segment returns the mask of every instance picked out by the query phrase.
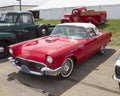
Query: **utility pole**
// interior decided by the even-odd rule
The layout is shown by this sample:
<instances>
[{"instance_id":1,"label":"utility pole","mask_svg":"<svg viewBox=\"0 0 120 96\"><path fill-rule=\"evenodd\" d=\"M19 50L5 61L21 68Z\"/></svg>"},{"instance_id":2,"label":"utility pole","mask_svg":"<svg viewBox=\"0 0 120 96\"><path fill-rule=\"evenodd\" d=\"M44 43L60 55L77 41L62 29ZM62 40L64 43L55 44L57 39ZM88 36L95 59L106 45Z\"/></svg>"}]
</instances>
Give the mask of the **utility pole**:
<instances>
[{"instance_id":1,"label":"utility pole","mask_svg":"<svg viewBox=\"0 0 120 96\"><path fill-rule=\"evenodd\" d=\"M16 0L19 1L20 11L22 11L21 4L21 0Z\"/></svg>"}]
</instances>

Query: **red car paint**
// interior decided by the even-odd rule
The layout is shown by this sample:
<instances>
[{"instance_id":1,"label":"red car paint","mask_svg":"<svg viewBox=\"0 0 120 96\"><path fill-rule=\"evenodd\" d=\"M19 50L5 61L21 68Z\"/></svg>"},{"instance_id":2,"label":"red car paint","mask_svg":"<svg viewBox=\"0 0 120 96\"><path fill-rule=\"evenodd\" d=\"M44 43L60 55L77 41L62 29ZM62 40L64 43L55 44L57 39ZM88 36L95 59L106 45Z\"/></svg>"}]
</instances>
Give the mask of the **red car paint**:
<instances>
[{"instance_id":1,"label":"red car paint","mask_svg":"<svg viewBox=\"0 0 120 96\"><path fill-rule=\"evenodd\" d=\"M92 55L98 51L99 51L102 46L106 46L110 40L112 35L110 31L109 33L103 32L99 32L99 34L95 36L91 37L87 37L82 39L76 38L74 39L70 37L66 36L61 36L53 35L44 37L31 40L20 43L14 45L10 45L8 48L13 50L13 53L11 54L14 60L17 57L24 59L24 61L30 61L41 62L46 65L48 69L54 70L60 67L62 68L63 61L67 58L72 57L74 57L76 64L79 64L88 57ZM52 63L48 63L46 59L47 56L51 56L53 58L53 62ZM58 24L61 26L66 26L67 24L67 23L65 24ZM34 68L33 67L34 71L38 71L39 70ZM71 25L77 24L75 23L71 23ZM89 25L91 24L87 24L85 25ZM70 27L70 22L69 25ZM77 26L72 26L75 27ZM89 29L89 26L88 27Z\"/></svg>"}]
</instances>

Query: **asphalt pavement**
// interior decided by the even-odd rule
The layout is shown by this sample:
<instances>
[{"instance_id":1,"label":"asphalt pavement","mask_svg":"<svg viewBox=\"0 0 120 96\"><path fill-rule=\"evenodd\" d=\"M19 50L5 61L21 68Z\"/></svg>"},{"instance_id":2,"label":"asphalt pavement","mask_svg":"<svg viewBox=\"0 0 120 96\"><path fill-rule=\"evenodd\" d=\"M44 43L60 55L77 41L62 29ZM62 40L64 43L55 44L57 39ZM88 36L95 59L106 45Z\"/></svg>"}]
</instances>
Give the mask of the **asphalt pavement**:
<instances>
[{"instance_id":1,"label":"asphalt pavement","mask_svg":"<svg viewBox=\"0 0 120 96\"><path fill-rule=\"evenodd\" d=\"M110 46L108 46L105 54L100 56L96 54L92 56L80 64L81 65L76 66L72 74L69 78L65 79L62 79L58 77L44 76L37 76L24 73L20 71L15 68L8 62L7 58L5 59L1 59L0 62L0 96L120 96L120 91L118 87L117 82L112 79L112 76L114 72L114 64L118 55L120 54L120 47Z\"/></svg>"},{"instance_id":2,"label":"asphalt pavement","mask_svg":"<svg viewBox=\"0 0 120 96\"><path fill-rule=\"evenodd\" d=\"M114 72L114 65L117 57L120 53L120 47L108 47L107 52L108 56L109 55L111 56L103 62L87 76L81 81L74 86L73 86L61 95L62 96L120 96L120 92L117 82L115 82L112 78L112 76ZM112 51L109 51L110 50Z\"/></svg>"}]
</instances>

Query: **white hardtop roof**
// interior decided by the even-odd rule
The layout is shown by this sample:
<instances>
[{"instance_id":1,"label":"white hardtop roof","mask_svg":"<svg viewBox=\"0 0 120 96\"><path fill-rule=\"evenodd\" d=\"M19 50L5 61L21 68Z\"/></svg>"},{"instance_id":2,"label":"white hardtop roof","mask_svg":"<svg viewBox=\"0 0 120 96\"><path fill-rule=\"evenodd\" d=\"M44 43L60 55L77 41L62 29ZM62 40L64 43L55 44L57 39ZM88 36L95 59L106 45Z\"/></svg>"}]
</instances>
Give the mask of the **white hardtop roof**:
<instances>
[{"instance_id":1,"label":"white hardtop roof","mask_svg":"<svg viewBox=\"0 0 120 96\"><path fill-rule=\"evenodd\" d=\"M70 26L68 25L73 26L86 28L95 28L96 26L90 23L62 23L57 25L67 25Z\"/></svg>"}]
</instances>

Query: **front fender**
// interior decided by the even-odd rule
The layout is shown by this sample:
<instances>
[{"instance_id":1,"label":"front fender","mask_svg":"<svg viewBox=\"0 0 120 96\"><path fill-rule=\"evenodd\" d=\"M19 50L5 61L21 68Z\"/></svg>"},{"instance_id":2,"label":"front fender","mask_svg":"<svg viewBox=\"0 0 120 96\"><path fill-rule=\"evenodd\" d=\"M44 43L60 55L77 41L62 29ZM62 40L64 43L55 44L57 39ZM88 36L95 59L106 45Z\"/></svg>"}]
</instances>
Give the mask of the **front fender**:
<instances>
[{"instance_id":1,"label":"front fender","mask_svg":"<svg viewBox=\"0 0 120 96\"><path fill-rule=\"evenodd\" d=\"M61 20L61 24L62 23L72 22L70 18L62 18Z\"/></svg>"},{"instance_id":2,"label":"front fender","mask_svg":"<svg viewBox=\"0 0 120 96\"><path fill-rule=\"evenodd\" d=\"M62 51L64 52L61 51L59 52L55 55L54 56L50 55L51 56L52 56L54 60L53 64L48 64L49 67L54 69L55 68L61 67L63 62L66 58L73 57L74 57L75 60L77 60L76 55L75 57L74 52L71 52L70 50L66 52Z\"/></svg>"},{"instance_id":3,"label":"front fender","mask_svg":"<svg viewBox=\"0 0 120 96\"><path fill-rule=\"evenodd\" d=\"M4 41L8 41L12 44L16 42L16 35L12 33L4 32L0 32L0 42L1 40Z\"/></svg>"}]
</instances>

